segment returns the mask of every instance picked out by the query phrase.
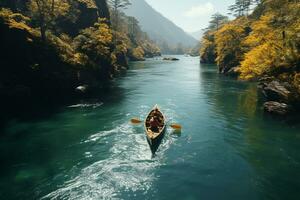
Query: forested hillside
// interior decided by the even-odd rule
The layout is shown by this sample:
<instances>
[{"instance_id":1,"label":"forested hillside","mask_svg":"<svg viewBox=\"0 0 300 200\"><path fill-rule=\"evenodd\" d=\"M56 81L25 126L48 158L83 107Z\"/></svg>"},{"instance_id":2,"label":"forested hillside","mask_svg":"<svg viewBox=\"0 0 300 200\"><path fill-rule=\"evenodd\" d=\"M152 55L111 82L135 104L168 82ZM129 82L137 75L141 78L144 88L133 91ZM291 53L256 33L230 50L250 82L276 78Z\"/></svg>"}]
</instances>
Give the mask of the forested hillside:
<instances>
[{"instance_id":1,"label":"forested hillside","mask_svg":"<svg viewBox=\"0 0 300 200\"><path fill-rule=\"evenodd\" d=\"M156 42L159 46L163 53L168 54L182 54L186 53L188 49L194 47L198 41L188 34L183 31L180 27L176 26L173 22L166 18L161 14L154 9L144 0L129 0L133 4L125 11L128 15L136 17L140 21L142 30L148 33L149 37Z\"/></svg>"},{"instance_id":2,"label":"forested hillside","mask_svg":"<svg viewBox=\"0 0 300 200\"><path fill-rule=\"evenodd\" d=\"M299 109L300 95L300 14L300 2L296 0L258 0L254 1L248 0L238 0L229 9L237 18L229 22L227 17L218 14L213 16L209 26L203 38L200 53L202 63L216 63L219 67L219 72L227 74L234 74L243 80L260 80L260 85L266 98L265 108L267 111L279 114L285 114Z\"/></svg>"},{"instance_id":3,"label":"forested hillside","mask_svg":"<svg viewBox=\"0 0 300 200\"><path fill-rule=\"evenodd\" d=\"M107 2L102 0L3 0L0 3L0 89L1 109L5 112L8 105L24 108L34 104L38 104L43 102L60 101L62 97L70 98L78 92L84 92L89 89L101 87L121 71L127 69L128 59L135 61L161 54L160 50L148 37L146 33L142 32L136 19L125 15L123 11L130 3L125 0L111 0ZM79 86L79 91L74 90Z\"/></svg>"}]
</instances>

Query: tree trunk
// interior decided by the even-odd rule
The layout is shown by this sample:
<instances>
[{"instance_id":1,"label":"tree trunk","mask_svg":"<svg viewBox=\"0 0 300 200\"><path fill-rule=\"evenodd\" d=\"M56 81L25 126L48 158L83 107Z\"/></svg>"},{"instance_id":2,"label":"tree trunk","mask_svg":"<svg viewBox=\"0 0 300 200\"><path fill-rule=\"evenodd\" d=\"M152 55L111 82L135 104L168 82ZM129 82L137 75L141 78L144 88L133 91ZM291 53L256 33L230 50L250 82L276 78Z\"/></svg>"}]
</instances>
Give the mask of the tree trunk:
<instances>
[{"instance_id":1,"label":"tree trunk","mask_svg":"<svg viewBox=\"0 0 300 200\"><path fill-rule=\"evenodd\" d=\"M40 28L41 35L42 41L44 41L45 43L46 39L46 29L45 25L41 23Z\"/></svg>"}]
</instances>

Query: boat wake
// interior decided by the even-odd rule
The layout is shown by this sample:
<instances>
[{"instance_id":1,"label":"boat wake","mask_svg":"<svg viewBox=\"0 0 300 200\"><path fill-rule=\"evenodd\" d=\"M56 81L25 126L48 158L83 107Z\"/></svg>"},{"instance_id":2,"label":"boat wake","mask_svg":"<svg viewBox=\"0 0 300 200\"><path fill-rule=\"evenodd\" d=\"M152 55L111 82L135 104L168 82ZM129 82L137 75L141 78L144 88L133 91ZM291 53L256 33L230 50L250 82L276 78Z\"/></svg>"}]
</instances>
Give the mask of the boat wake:
<instances>
[{"instance_id":1,"label":"boat wake","mask_svg":"<svg viewBox=\"0 0 300 200\"><path fill-rule=\"evenodd\" d=\"M93 143L102 142L110 138L110 142L112 145L109 149L109 154L108 158L98 161L87 167L82 169L79 175L68 181L60 188L43 197L42 199L119 199L119 196L126 194L132 194L136 192L143 194L150 190L153 182L156 178L154 169L162 165L161 157L152 158L152 154L146 140L145 135L142 129L138 129L127 123L125 123L111 130L100 132L90 136L84 143ZM164 147L165 150L168 147Z\"/></svg>"},{"instance_id":2,"label":"boat wake","mask_svg":"<svg viewBox=\"0 0 300 200\"><path fill-rule=\"evenodd\" d=\"M94 109L99 107L103 105L103 103L101 102L99 103L94 103L90 104L88 103L84 103L76 104L68 106L68 108L94 108Z\"/></svg>"},{"instance_id":3,"label":"boat wake","mask_svg":"<svg viewBox=\"0 0 300 200\"><path fill-rule=\"evenodd\" d=\"M78 175L66 182L58 189L43 197L42 199L118 199L127 195L129 199L135 198L139 194L143 196L154 189L153 184L159 175L156 174L156 169L164 164L165 153L173 143L175 139L169 136L172 129L168 128L156 155L153 157L144 132L143 125L139 126L133 126L123 119L123 121L115 121L112 125L116 128L99 132L90 136L80 145L93 144L89 146L95 147L94 154L101 147L105 146L107 154L105 158L101 157L98 161L82 169ZM145 116L149 109L147 106L141 106L139 112L141 118ZM172 121L175 114L174 110L165 110L168 120ZM89 151L87 156L93 156L93 150ZM125 116L131 118L130 113Z\"/></svg>"}]
</instances>

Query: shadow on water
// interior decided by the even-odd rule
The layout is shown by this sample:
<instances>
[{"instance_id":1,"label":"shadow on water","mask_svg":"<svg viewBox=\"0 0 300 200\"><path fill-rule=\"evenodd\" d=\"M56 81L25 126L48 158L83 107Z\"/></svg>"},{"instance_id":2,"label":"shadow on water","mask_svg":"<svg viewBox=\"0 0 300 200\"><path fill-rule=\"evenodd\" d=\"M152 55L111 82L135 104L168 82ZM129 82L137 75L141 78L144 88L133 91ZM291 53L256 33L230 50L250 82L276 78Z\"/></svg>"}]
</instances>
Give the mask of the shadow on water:
<instances>
[{"instance_id":1,"label":"shadow on water","mask_svg":"<svg viewBox=\"0 0 300 200\"><path fill-rule=\"evenodd\" d=\"M46 182L49 180L62 184L64 183L64 174L73 169L78 169L96 161L94 157L89 157L89 152L87 149L91 146L80 145L81 140L93 133L111 126L111 121L107 119L108 113L112 115L110 120L115 121L121 114L116 108L115 104L120 104L124 99L124 89L114 82L109 87L103 88L97 92L88 96L82 96L71 99L61 99L61 102L41 102L38 104L24 104L22 109L14 107L7 107L0 131L0 159L3 164L0 165L0 187L2 188L0 194L0 199L17 199L23 198L31 199L40 195L39 187L44 192L51 182ZM35 192L30 188L36 188ZM99 149L104 151L101 147L101 143ZM11 113L11 115L6 115L6 113ZM102 107L105 106L105 111ZM17 115L12 114L17 112Z\"/></svg>"},{"instance_id":2,"label":"shadow on water","mask_svg":"<svg viewBox=\"0 0 300 200\"><path fill-rule=\"evenodd\" d=\"M300 142L299 125L294 117L300 117L295 115L289 119L276 118L263 113L262 102L262 97L257 89L256 84L240 82L230 78L222 76L215 76L215 67L203 65L200 74L206 97L212 106L213 115L223 119L225 122L225 126L223 134L224 140L234 148L239 156L243 159L251 169L253 177L252 178L254 182L252 186L263 199L296 199L299 197L300 177L299 171L300 165L300 151L298 147Z\"/></svg>"},{"instance_id":3,"label":"shadow on water","mask_svg":"<svg viewBox=\"0 0 300 200\"><path fill-rule=\"evenodd\" d=\"M66 107L77 108L87 107L91 106L98 104L117 104L124 99L125 93L124 88L118 86L114 80L110 84L98 89L91 91L86 94L73 94L69 96L63 97L63 96L58 99L52 99L50 100L46 98L41 99L29 102L25 101L18 101L18 103L14 103L4 106L1 111L0 116L0 137L5 135L5 129L7 125L11 120L15 121L24 122L37 122L53 118L56 114L64 111Z\"/></svg>"}]
</instances>

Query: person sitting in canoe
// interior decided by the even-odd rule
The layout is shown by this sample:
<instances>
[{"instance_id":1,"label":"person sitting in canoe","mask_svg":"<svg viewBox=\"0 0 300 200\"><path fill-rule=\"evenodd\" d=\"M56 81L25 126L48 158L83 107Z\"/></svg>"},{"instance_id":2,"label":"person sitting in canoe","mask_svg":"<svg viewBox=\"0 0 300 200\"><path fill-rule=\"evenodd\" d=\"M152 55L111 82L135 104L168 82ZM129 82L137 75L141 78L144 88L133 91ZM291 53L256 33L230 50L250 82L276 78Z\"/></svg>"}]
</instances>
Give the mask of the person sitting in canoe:
<instances>
[{"instance_id":1,"label":"person sitting in canoe","mask_svg":"<svg viewBox=\"0 0 300 200\"><path fill-rule=\"evenodd\" d=\"M157 108L152 112L151 116L152 116L157 119L157 120L159 123L160 126L163 120L162 119L162 118L161 114Z\"/></svg>"},{"instance_id":2,"label":"person sitting in canoe","mask_svg":"<svg viewBox=\"0 0 300 200\"><path fill-rule=\"evenodd\" d=\"M150 128L152 132L159 132L159 128L160 124L157 118L157 116L152 116L150 120Z\"/></svg>"}]
</instances>

